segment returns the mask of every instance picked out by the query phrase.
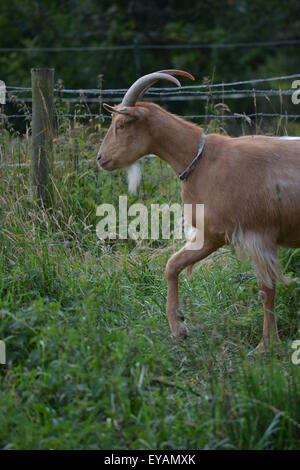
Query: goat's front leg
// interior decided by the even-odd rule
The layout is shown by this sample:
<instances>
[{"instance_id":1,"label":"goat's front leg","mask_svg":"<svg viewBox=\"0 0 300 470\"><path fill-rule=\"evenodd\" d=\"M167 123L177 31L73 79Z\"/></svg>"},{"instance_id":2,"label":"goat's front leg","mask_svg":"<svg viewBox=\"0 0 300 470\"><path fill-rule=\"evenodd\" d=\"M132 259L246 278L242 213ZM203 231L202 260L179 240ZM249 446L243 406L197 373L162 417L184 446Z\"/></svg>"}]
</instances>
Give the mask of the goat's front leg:
<instances>
[{"instance_id":1,"label":"goat's front leg","mask_svg":"<svg viewBox=\"0 0 300 470\"><path fill-rule=\"evenodd\" d=\"M272 288L267 287L265 284L258 279L259 293L263 301L264 305L264 318L263 333L263 337L261 341L257 347L258 350L264 352L273 343L274 346L279 346L280 341L279 338L277 325L274 311L275 295L275 286Z\"/></svg>"},{"instance_id":2,"label":"goat's front leg","mask_svg":"<svg viewBox=\"0 0 300 470\"><path fill-rule=\"evenodd\" d=\"M216 250L221 245L217 245L215 242L209 241L205 241L203 247L198 250L189 250L190 242L185 245L182 249L171 257L167 264L165 274L168 286L167 301L167 306L166 310L171 332L174 337L181 337L185 338L187 335L187 328L182 314L179 309L178 286L178 277L181 271L187 267L203 259Z\"/></svg>"}]
</instances>

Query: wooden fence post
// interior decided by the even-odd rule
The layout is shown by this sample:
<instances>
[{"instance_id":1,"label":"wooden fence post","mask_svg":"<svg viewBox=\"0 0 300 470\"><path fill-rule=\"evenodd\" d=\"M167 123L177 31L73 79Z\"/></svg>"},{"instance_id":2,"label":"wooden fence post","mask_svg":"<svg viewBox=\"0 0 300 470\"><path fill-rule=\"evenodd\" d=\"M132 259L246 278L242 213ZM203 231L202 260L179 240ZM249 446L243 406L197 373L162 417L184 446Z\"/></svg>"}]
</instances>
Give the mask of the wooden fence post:
<instances>
[{"instance_id":1,"label":"wooden fence post","mask_svg":"<svg viewBox=\"0 0 300 470\"><path fill-rule=\"evenodd\" d=\"M48 208L52 200L53 190L50 176L53 165L52 157L53 131L54 107L54 98L53 94L54 84L54 69L31 69L32 91L32 152L33 150L31 169L31 175L33 191L37 198L38 202Z\"/></svg>"}]
</instances>

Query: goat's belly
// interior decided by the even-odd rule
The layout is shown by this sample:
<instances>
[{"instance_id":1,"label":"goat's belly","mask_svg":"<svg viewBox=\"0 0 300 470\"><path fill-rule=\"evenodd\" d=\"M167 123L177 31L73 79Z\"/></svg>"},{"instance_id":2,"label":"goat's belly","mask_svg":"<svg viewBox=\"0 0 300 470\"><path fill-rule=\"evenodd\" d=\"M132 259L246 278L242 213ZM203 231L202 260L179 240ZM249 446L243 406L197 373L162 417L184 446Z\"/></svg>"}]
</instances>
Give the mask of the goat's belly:
<instances>
[{"instance_id":1,"label":"goat's belly","mask_svg":"<svg viewBox=\"0 0 300 470\"><path fill-rule=\"evenodd\" d=\"M278 244L281 246L289 248L296 248L300 247L300 224L299 226L295 228L292 232L286 233L281 235L278 240Z\"/></svg>"},{"instance_id":2,"label":"goat's belly","mask_svg":"<svg viewBox=\"0 0 300 470\"><path fill-rule=\"evenodd\" d=\"M274 232L277 233L277 243L282 246L294 248L300 246L300 173L299 168L295 167L285 171L281 177L276 180L275 176L269 187L269 193L264 204L260 204L257 200L256 211L260 220L264 221L266 225L273 228Z\"/></svg>"},{"instance_id":3,"label":"goat's belly","mask_svg":"<svg viewBox=\"0 0 300 470\"><path fill-rule=\"evenodd\" d=\"M276 225L278 229L279 236L278 234L277 240L278 244L285 247L289 247L293 248L300 247L300 208L297 210L293 210L286 208L286 210L281 210L277 218Z\"/></svg>"}]
</instances>

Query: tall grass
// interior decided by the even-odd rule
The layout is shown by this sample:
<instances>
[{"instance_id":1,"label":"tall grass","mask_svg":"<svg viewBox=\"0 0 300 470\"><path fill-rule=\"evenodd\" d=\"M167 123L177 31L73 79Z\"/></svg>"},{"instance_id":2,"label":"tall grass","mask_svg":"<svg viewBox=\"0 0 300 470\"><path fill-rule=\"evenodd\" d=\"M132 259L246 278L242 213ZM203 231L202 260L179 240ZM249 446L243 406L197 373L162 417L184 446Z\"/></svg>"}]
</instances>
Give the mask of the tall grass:
<instances>
[{"instance_id":1,"label":"tall grass","mask_svg":"<svg viewBox=\"0 0 300 470\"><path fill-rule=\"evenodd\" d=\"M300 266L299 253L286 250L279 255L287 274L294 279L287 287L280 287L277 299L277 314L283 353L270 352L267 356L249 355L261 338L263 314L252 267L240 261L226 248L202 262L189 281L183 273L180 282L180 298L190 332L188 340L176 342L171 339L165 313L166 286L163 273L167 259L179 246L178 242L134 243L130 241L100 242L96 236L96 206L103 202L117 203L119 195L127 192L125 175L121 172L110 174L98 172L93 161L98 143L98 129L88 133L79 126L68 130L55 144L55 159L63 162L54 169L55 198L52 209L43 210L31 198L28 167L7 167L12 158L12 141L6 143L6 163L1 165L0 194L1 227L0 238L0 338L6 342L8 364L0 367L0 447L6 449L96 449L100 448L163 449L201 448L210 449L300 449L300 366L291 363L291 340L299 338L298 314L300 295L298 274ZM131 196L129 202L140 200L147 203L180 202L180 185L169 168L156 159L143 162L143 184L137 197ZM30 161L30 146L22 140L20 163Z\"/></svg>"}]
</instances>

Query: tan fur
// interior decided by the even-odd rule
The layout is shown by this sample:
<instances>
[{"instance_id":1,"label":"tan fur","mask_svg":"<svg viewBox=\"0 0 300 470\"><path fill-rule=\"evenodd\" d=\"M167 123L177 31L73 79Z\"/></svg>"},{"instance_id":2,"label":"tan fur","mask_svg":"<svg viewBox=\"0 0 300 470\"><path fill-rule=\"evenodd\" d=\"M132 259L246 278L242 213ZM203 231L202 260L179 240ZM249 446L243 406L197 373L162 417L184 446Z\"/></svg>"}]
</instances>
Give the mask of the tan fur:
<instances>
[{"instance_id":1,"label":"tan fur","mask_svg":"<svg viewBox=\"0 0 300 470\"><path fill-rule=\"evenodd\" d=\"M268 288L272 288L275 282L287 283L287 278L282 273L279 265L275 247L266 236L249 230L244 233L239 225L238 225L232 235L230 242L242 259L248 256L250 257L256 266L258 277Z\"/></svg>"},{"instance_id":2,"label":"tan fur","mask_svg":"<svg viewBox=\"0 0 300 470\"><path fill-rule=\"evenodd\" d=\"M190 273L193 265L226 243L231 243L239 250L248 254L256 266L262 291L268 292L268 297L273 299L276 282L282 279L277 259L277 246L300 247L300 142L264 136L249 136L233 138L216 134L209 134L200 160L186 182L182 184L182 203L197 204L205 204L205 243L202 249L194 252L184 249L172 257L167 266L166 273L168 289L167 313L172 333L176 336L186 336L186 328L178 313L178 275L185 267ZM185 121L152 103L137 103L135 107L122 108L122 114L114 113L112 124L103 142L98 155L99 163L109 161L103 168L110 170L126 166L132 163L145 154L154 153L170 164L177 174L183 171L196 155L203 131L200 127ZM195 215L191 223L195 226ZM122 130L117 129L121 124Z\"/></svg>"}]
</instances>

